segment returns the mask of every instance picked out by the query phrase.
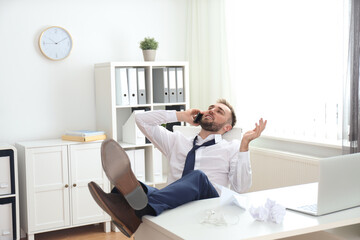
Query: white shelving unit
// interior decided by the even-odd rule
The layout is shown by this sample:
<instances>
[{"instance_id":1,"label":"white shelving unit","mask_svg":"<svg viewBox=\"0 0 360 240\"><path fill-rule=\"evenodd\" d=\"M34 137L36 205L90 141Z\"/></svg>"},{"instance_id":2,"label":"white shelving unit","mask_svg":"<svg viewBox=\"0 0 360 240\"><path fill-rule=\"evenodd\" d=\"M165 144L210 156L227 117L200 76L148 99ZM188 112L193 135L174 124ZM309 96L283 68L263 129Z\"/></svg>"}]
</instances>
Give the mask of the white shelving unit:
<instances>
[{"instance_id":1,"label":"white shelving unit","mask_svg":"<svg viewBox=\"0 0 360 240\"><path fill-rule=\"evenodd\" d=\"M145 164L146 184L155 186L166 183L167 169L167 164L162 156L162 177L160 181L154 177L154 156L157 156L153 145L149 143L137 145L124 142L122 135L122 127L130 116L133 108L151 110L156 110L174 108L189 109L189 71L188 62L109 62L105 63L95 64L95 76L96 98L96 111L97 129L105 131L108 137L112 138L117 141L126 150L137 149L141 148L145 149ZM115 68L145 68L146 103L142 104L121 106L116 105ZM154 103L153 69L164 67L179 67L183 69L183 78L184 102L162 103Z\"/></svg>"},{"instance_id":2,"label":"white shelving unit","mask_svg":"<svg viewBox=\"0 0 360 240\"><path fill-rule=\"evenodd\" d=\"M18 173L17 158L17 152L15 147L11 145L5 144L0 144L0 211L0 239L16 239L20 239L20 228L19 205Z\"/></svg>"}]
</instances>

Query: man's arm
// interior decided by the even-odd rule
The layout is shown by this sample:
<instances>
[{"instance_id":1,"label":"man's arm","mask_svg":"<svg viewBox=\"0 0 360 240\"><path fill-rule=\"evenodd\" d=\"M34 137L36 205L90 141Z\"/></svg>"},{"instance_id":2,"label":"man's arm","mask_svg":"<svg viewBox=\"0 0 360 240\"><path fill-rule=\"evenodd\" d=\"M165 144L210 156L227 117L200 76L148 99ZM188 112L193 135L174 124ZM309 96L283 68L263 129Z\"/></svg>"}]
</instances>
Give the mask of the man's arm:
<instances>
[{"instance_id":1,"label":"man's arm","mask_svg":"<svg viewBox=\"0 0 360 240\"><path fill-rule=\"evenodd\" d=\"M165 128L159 125L165 123L181 121L185 121L191 124L197 125L193 123L193 115L196 115L201 110L194 109L190 109L185 111L179 111L169 110L171 111L162 110L142 112L138 112L135 116L135 120L137 125L143 134L166 156L170 153L175 140L174 137L174 133L169 131Z\"/></svg>"},{"instance_id":2,"label":"man's arm","mask_svg":"<svg viewBox=\"0 0 360 240\"><path fill-rule=\"evenodd\" d=\"M267 120L260 119L256 126L253 130L249 131L244 134L241 142L239 151L232 159L230 163L230 168L229 179L234 190L240 193L245 192L251 187L252 181L252 172L250 163L249 152L248 153L249 147L249 143L253 140L259 137L266 126Z\"/></svg>"},{"instance_id":3,"label":"man's arm","mask_svg":"<svg viewBox=\"0 0 360 240\"><path fill-rule=\"evenodd\" d=\"M173 133L169 131L165 128L159 125L166 123L172 122L176 122L177 120L175 111L173 110L165 111L167 110L158 110L154 111L138 112L135 116L135 120L138 127L145 136L166 156L169 152L169 150L174 142Z\"/></svg>"},{"instance_id":4,"label":"man's arm","mask_svg":"<svg viewBox=\"0 0 360 240\"><path fill-rule=\"evenodd\" d=\"M265 120L265 121L261 118L258 123L254 124L257 126L254 129L249 131L244 134L241 143L239 152L245 152L249 150L249 143L253 140L259 137L265 128L267 123L267 120Z\"/></svg>"}]
</instances>

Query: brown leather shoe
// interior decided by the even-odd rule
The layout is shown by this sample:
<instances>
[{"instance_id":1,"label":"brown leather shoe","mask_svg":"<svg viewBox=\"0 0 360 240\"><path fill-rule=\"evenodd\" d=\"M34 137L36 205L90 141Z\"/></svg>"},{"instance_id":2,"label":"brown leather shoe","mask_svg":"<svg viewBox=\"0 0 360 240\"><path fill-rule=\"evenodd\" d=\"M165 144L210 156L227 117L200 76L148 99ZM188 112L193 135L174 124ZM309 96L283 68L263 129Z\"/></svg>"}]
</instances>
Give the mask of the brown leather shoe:
<instances>
[{"instance_id":1,"label":"brown leather shoe","mask_svg":"<svg viewBox=\"0 0 360 240\"><path fill-rule=\"evenodd\" d=\"M125 151L117 142L112 139L104 140L101 146L101 153L102 165L105 173L112 184L123 194L125 198L132 208L136 210L140 210L147 206L148 200L147 196L135 176L131 169L130 161Z\"/></svg>"},{"instance_id":2,"label":"brown leather shoe","mask_svg":"<svg viewBox=\"0 0 360 240\"><path fill-rule=\"evenodd\" d=\"M122 194L110 193L105 193L99 186L99 185L94 182L90 182L88 185L89 190L92 196L96 202L104 211L110 215L114 223L119 229L123 234L130 238L138 228L142 221L135 215L135 211L129 205Z\"/></svg>"}]
</instances>

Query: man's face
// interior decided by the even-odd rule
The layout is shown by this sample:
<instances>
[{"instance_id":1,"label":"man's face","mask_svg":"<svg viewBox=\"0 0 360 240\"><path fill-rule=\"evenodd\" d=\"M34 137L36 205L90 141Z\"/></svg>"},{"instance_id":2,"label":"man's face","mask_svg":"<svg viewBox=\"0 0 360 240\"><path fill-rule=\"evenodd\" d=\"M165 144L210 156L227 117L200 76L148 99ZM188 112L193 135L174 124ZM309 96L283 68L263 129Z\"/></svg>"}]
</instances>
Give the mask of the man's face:
<instances>
[{"instance_id":1,"label":"man's face","mask_svg":"<svg viewBox=\"0 0 360 240\"><path fill-rule=\"evenodd\" d=\"M205 130L213 132L218 132L222 130L222 128L228 124L231 126L230 122L231 116L231 110L225 105L221 103L217 103L213 105L210 105L207 111L205 111L203 116L201 120L200 121L200 126Z\"/></svg>"}]
</instances>

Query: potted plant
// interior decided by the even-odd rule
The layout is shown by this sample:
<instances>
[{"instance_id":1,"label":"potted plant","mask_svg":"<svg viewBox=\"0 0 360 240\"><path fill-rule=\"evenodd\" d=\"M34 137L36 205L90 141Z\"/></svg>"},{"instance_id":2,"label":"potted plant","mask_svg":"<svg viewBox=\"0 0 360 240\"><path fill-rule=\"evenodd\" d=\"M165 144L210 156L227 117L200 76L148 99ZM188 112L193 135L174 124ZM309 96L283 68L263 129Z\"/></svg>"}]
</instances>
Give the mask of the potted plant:
<instances>
[{"instance_id":1,"label":"potted plant","mask_svg":"<svg viewBox=\"0 0 360 240\"><path fill-rule=\"evenodd\" d=\"M144 61L155 61L156 51L158 47L158 42L153 38L148 37L143 39L140 43L140 47L143 51Z\"/></svg>"}]
</instances>

